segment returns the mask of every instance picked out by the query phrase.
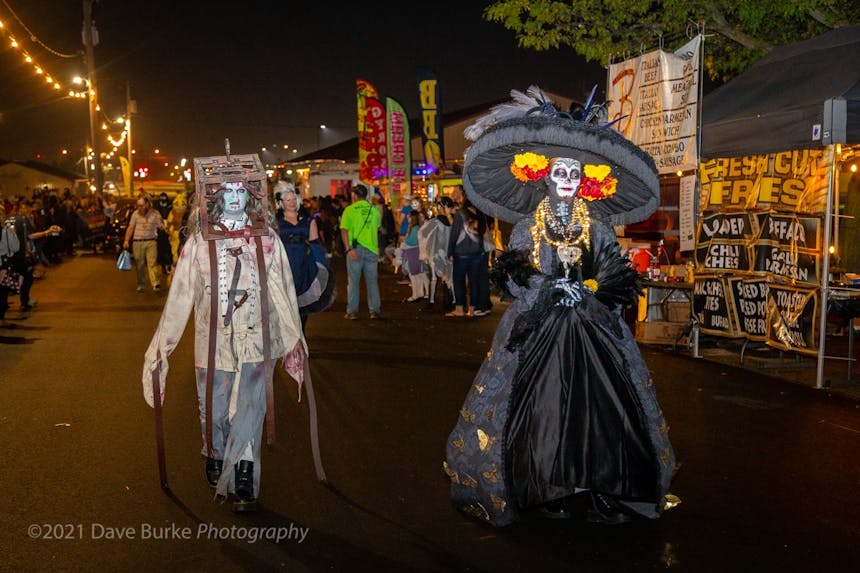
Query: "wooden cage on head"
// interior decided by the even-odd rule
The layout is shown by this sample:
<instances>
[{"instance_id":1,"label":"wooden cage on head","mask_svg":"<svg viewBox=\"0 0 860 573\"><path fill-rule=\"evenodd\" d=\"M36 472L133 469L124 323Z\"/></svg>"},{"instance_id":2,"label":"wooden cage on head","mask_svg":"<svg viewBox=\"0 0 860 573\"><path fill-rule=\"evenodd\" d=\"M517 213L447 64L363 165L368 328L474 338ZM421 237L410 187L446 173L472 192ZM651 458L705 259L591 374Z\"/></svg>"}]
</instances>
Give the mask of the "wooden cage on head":
<instances>
[{"instance_id":1,"label":"wooden cage on head","mask_svg":"<svg viewBox=\"0 0 860 573\"><path fill-rule=\"evenodd\" d=\"M267 177L258 154L230 155L229 139L225 145L227 155L198 158L194 158L195 190L199 207L200 227L204 241L236 237L264 236L268 234L269 225L268 218L269 206ZM221 222L212 220L211 215L215 203L220 200L227 183L241 183L249 194L246 212L250 220L243 230L229 231Z\"/></svg>"}]
</instances>

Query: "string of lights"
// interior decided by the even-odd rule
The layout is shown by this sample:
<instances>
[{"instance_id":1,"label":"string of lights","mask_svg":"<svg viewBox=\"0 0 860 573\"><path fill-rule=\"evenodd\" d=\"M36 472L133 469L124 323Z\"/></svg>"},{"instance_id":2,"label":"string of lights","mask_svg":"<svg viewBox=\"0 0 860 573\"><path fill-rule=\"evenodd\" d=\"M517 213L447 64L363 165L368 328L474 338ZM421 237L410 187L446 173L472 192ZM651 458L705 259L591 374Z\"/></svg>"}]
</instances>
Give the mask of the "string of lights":
<instances>
[{"instance_id":1,"label":"string of lights","mask_svg":"<svg viewBox=\"0 0 860 573\"><path fill-rule=\"evenodd\" d=\"M36 75L43 77L47 86L54 90L62 90L62 84L53 77L53 75L47 72L44 66L40 65L21 45L2 20L0 20L0 32L8 39L9 43L12 48L21 52L24 60L27 64L31 65ZM73 97L86 97L86 91L83 96L78 96L74 90L70 90L69 95Z\"/></svg>"},{"instance_id":2,"label":"string of lights","mask_svg":"<svg viewBox=\"0 0 860 573\"><path fill-rule=\"evenodd\" d=\"M15 11L11 7L6 0L2 0L3 4L9 12L18 23L30 36L31 41L37 44L50 53L58 57L65 58L74 58L82 56L80 52L72 54L65 54L53 49L42 42L26 25L18 16Z\"/></svg>"}]
</instances>

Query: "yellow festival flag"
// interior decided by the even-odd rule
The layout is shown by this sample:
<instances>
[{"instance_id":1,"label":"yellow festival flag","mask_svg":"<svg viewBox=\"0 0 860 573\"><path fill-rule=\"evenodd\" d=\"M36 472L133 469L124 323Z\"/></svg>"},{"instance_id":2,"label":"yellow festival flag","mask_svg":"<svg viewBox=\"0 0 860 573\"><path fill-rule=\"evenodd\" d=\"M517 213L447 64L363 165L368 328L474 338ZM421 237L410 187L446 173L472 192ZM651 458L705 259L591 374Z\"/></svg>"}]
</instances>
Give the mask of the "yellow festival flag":
<instances>
[{"instance_id":1,"label":"yellow festival flag","mask_svg":"<svg viewBox=\"0 0 860 573\"><path fill-rule=\"evenodd\" d=\"M121 167L125 189L127 196L131 197L133 194L133 185L131 169L130 163L128 159L124 156L120 156Z\"/></svg>"}]
</instances>

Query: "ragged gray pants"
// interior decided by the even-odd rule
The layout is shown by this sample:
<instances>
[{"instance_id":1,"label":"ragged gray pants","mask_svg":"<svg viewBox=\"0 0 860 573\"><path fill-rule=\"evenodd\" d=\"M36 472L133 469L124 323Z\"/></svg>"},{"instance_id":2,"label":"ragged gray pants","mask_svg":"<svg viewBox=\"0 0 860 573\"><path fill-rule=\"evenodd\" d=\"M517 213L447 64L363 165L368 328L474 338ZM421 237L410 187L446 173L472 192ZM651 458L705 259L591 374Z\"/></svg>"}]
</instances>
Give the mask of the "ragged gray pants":
<instances>
[{"instance_id":1,"label":"ragged gray pants","mask_svg":"<svg viewBox=\"0 0 860 573\"><path fill-rule=\"evenodd\" d=\"M234 467L243 457L250 444L254 465L254 496L258 498L261 466L260 457L263 425L266 413L265 380L263 362L243 364L238 377L236 372L215 370L213 384L212 415L212 458L223 460L223 470L215 494L223 496L234 492ZM195 368L201 428L203 443L202 454L208 456L206 441L206 368ZM234 415L230 417L230 405L234 384L238 384Z\"/></svg>"}]
</instances>

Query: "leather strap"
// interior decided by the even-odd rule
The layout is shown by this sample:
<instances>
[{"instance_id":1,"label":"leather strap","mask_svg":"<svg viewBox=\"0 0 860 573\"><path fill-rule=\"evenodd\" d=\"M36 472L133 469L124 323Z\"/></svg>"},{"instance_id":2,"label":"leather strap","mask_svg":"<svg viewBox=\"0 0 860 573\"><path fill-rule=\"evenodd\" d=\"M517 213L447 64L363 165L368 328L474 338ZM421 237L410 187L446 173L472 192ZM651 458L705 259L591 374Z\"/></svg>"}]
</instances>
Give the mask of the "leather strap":
<instances>
[{"instance_id":1,"label":"leather strap","mask_svg":"<svg viewBox=\"0 0 860 573\"><path fill-rule=\"evenodd\" d=\"M206 414L205 419L207 456L213 459L213 431L212 414L213 392L217 335L218 325L218 306L219 302L217 257L215 240L208 241L209 247L210 281L210 309L208 354L206 380Z\"/></svg>"},{"instance_id":2,"label":"leather strap","mask_svg":"<svg viewBox=\"0 0 860 573\"><path fill-rule=\"evenodd\" d=\"M267 274L261 236L254 236L258 272L260 295L261 323L263 342L263 363L266 385L266 418L267 444L273 444L276 438L275 431L273 381L271 358L271 350L269 316L269 304Z\"/></svg>"},{"instance_id":3,"label":"leather strap","mask_svg":"<svg viewBox=\"0 0 860 573\"><path fill-rule=\"evenodd\" d=\"M162 489L169 490L166 473L166 463L163 428L160 377L160 371L161 357L160 352L157 355L157 368L152 372L153 398L155 415L156 437L158 463L160 484Z\"/></svg>"},{"instance_id":4,"label":"leather strap","mask_svg":"<svg viewBox=\"0 0 860 573\"><path fill-rule=\"evenodd\" d=\"M306 394L308 398L309 415L310 423L310 437L315 470L318 480L325 483L327 480L322 464L319 446L318 428L317 419L317 412L309 365L309 359L306 355L304 363L304 383L306 387Z\"/></svg>"}]
</instances>

